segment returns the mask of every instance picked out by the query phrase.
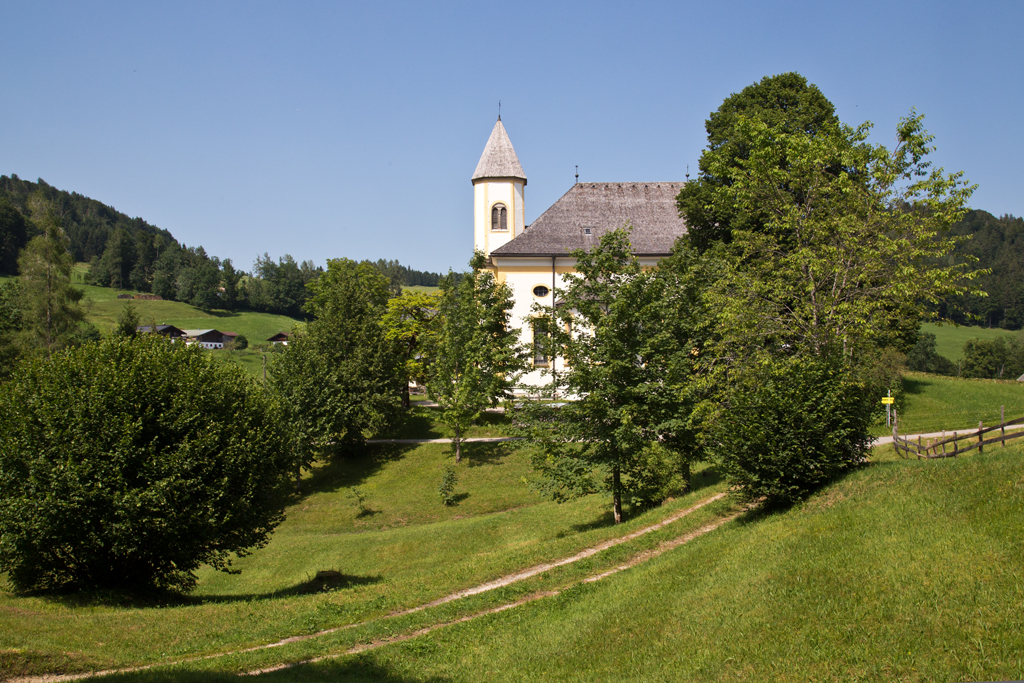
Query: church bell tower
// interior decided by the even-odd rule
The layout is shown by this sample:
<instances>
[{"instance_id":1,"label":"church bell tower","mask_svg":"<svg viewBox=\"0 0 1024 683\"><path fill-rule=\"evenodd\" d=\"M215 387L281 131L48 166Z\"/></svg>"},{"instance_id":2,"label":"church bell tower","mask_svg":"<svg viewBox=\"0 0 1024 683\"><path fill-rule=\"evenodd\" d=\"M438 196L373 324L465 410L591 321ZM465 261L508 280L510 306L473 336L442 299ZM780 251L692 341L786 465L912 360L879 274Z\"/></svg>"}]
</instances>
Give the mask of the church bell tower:
<instances>
[{"instance_id":1,"label":"church bell tower","mask_svg":"<svg viewBox=\"0 0 1024 683\"><path fill-rule=\"evenodd\" d=\"M524 192L527 179L499 115L471 179L474 187L474 247L486 256L525 231Z\"/></svg>"}]
</instances>

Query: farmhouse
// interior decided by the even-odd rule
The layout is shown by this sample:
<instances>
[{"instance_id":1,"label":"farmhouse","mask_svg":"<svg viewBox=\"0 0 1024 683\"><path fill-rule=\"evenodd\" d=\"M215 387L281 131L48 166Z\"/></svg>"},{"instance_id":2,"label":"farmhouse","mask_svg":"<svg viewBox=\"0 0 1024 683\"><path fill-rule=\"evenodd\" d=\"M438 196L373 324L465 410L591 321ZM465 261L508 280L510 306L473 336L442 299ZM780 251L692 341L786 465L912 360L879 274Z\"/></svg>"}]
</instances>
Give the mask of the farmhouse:
<instances>
[{"instance_id":1,"label":"farmhouse","mask_svg":"<svg viewBox=\"0 0 1024 683\"><path fill-rule=\"evenodd\" d=\"M521 341L530 343L547 328L547 320L531 310L534 303L549 306L558 301L557 294L566 274L574 272L575 260L568 254L577 249L587 249L597 244L603 234L632 223L632 249L643 265L653 265L669 254L676 239L687 231L674 200L683 182L577 183L529 226L525 225L524 196L527 179L499 116L472 177L474 189L474 246L488 258L488 264L498 280L509 285L514 296L513 323L521 328ZM541 386L549 382L541 371L558 365L559 359L537 355L533 360L533 368L522 380L526 386Z\"/></svg>"},{"instance_id":2,"label":"farmhouse","mask_svg":"<svg viewBox=\"0 0 1024 683\"><path fill-rule=\"evenodd\" d=\"M279 332L266 340L273 345L283 345L288 346L289 334L284 332Z\"/></svg>"},{"instance_id":3,"label":"farmhouse","mask_svg":"<svg viewBox=\"0 0 1024 683\"><path fill-rule=\"evenodd\" d=\"M225 340L223 333L213 329L196 330L183 330L186 343L190 344L195 343L207 349L223 349Z\"/></svg>"}]
</instances>

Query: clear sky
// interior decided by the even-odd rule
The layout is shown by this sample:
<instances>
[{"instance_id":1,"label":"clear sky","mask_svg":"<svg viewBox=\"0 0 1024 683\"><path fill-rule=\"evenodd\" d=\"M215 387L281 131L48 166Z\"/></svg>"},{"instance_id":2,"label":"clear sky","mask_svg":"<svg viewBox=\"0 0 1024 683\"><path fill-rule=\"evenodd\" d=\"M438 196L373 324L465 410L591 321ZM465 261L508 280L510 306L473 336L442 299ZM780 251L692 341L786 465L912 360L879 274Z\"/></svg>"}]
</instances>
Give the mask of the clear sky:
<instances>
[{"instance_id":1,"label":"clear sky","mask_svg":"<svg viewBox=\"0 0 1024 683\"><path fill-rule=\"evenodd\" d=\"M571 187L576 164L582 181L681 181L706 144L704 121L724 98L767 75L796 70L821 89L847 124L875 123L873 142L891 143L897 121L915 106L936 138L937 163L979 184L971 205L994 213L1024 215L1024 54L1024 2L751 2L182 2L50 2L35 0L0 6L0 172L79 192L168 230L180 241L249 268L261 253L323 263L328 258L393 258L416 269L440 271L464 268L472 250L472 174L496 118L497 107L527 175L526 218L529 223Z\"/></svg>"}]
</instances>

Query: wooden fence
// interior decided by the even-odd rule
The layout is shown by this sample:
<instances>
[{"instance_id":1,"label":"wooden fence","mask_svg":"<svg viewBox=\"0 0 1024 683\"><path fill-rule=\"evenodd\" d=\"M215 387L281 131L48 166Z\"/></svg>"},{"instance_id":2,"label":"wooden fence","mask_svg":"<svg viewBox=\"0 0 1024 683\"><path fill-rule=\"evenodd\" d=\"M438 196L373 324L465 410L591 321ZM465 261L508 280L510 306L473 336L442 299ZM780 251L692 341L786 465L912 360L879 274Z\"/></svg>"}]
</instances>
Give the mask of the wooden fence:
<instances>
[{"instance_id":1,"label":"wooden fence","mask_svg":"<svg viewBox=\"0 0 1024 683\"><path fill-rule=\"evenodd\" d=\"M1024 437L1024 430L1016 430L1007 435L1005 428L1024 424L1024 417L1005 422L1002 408L1000 424L986 428L980 420L977 430L962 432L953 431L951 437L945 437L945 432L939 441L932 439L926 440L919 436L914 440L898 435L898 421L893 426L893 444L897 453L905 457L916 455L919 459L924 458L928 459L954 457L978 449L979 453L983 453L984 447L998 443L1005 447L1005 441ZM985 439L985 435L999 430L999 435Z\"/></svg>"}]
</instances>

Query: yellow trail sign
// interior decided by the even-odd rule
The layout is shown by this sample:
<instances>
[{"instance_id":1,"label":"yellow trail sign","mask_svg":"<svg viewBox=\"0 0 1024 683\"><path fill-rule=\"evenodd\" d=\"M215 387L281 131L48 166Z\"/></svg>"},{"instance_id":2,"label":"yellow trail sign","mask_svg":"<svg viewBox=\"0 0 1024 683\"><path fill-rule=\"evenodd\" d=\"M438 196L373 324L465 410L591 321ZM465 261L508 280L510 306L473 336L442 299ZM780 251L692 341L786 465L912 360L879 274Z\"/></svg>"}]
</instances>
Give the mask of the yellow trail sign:
<instances>
[{"instance_id":1,"label":"yellow trail sign","mask_svg":"<svg viewBox=\"0 0 1024 683\"><path fill-rule=\"evenodd\" d=\"M895 400L895 397L883 397L881 400L882 404L893 404Z\"/></svg>"}]
</instances>

